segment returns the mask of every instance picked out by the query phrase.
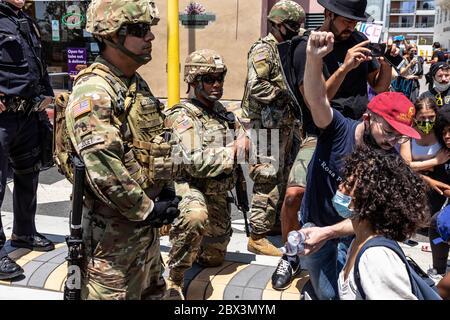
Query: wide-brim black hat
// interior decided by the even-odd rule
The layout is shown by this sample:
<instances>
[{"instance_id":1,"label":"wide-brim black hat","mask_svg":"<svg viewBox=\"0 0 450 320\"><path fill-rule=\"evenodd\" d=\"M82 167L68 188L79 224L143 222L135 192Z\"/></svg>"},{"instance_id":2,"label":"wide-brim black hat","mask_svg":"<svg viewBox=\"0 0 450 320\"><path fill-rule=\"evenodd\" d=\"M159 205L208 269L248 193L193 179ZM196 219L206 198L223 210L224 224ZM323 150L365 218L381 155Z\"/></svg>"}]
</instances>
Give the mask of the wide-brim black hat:
<instances>
[{"instance_id":1,"label":"wide-brim black hat","mask_svg":"<svg viewBox=\"0 0 450 320\"><path fill-rule=\"evenodd\" d=\"M369 14L365 12L367 5L367 0L318 0L318 3L330 11L336 14L344 17L350 19L358 21L366 21L370 18Z\"/></svg>"}]
</instances>

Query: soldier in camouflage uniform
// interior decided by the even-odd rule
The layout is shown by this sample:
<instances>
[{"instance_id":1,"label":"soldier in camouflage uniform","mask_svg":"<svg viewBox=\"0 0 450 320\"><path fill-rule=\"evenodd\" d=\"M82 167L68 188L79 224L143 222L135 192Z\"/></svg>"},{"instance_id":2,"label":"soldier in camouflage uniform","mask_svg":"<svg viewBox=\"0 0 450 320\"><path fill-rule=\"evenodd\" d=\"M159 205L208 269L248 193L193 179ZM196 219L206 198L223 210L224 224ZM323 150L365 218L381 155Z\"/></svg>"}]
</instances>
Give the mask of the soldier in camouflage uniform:
<instances>
[{"instance_id":1,"label":"soldier in camouflage uniform","mask_svg":"<svg viewBox=\"0 0 450 320\"><path fill-rule=\"evenodd\" d=\"M190 54L186 60L184 80L189 84L189 100L170 109L166 119L167 126L173 128L173 133L178 142L173 154L182 161L181 178L177 179L176 192L183 197L179 205L181 214L174 222L170 231L170 239L172 246L169 255L168 266L170 270L167 285L166 299L183 299L182 291L185 271L190 268L195 260L202 265L210 267L220 265L224 260L226 249L232 233L228 192L232 190L236 181L235 153L241 150L241 143L245 144L246 138L242 128L237 127L233 113L227 111L218 100L222 97L224 78L227 70L221 56L213 50L199 50ZM236 140L234 134L238 132Z\"/></svg>"},{"instance_id":2,"label":"soldier in camouflage uniform","mask_svg":"<svg viewBox=\"0 0 450 320\"><path fill-rule=\"evenodd\" d=\"M84 70L77 76L66 110L66 120L71 142L86 166L87 188L85 195L86 209L83 213L83 239L86 257L83 270L82 299L146 299L164 295L165 283L162 277L160 247L157 227L171 222L179 213L177 207L179 199L175 194L172 178L174 169L170 160L171 147L164 137L163 115L159 101L154 97L146 83L136 72L138 68L151 60L151 41L155 38L150 28L159 21L158 11L154 3L147 0L93 0L87 11L87 31L91 32L99 43L102 52L93 65Z\"/></svg>"},{"instance_id":3,"label":"soldier in camouflage uniform","mask_svg":"<svg viewBox=\"0 0 450 320\"><path fill-rule=\"evenodd\" d=\"M290 167L288 163L295 129L298 128L294 114L292 100L282 74L281 64L276 45L280 42L288 40L297 35L305 18L305 13L301 6L292 1L284 0L275 3L270 12L268 18L271 23L271 31L266 37L259 40L252 46L249 52L247 65L248 71L245 91L242 106L243 117L246 118L246 127L254 130L258 136L263 133L263 129L278 130L279 139L271 144L278 145L278 150L272 150L272 156L268 156L267 150L263 151L260 146L257 151L256 164L250 164L250 176L254 182L250 222L252 232L248 244L248 250L255 253L276 256L281 256L280 250L267 240L266 235L275 224L276 214L280 211L283 199ZM256 137L252 133L252 139Z\"/></svg>"}]
</instances>

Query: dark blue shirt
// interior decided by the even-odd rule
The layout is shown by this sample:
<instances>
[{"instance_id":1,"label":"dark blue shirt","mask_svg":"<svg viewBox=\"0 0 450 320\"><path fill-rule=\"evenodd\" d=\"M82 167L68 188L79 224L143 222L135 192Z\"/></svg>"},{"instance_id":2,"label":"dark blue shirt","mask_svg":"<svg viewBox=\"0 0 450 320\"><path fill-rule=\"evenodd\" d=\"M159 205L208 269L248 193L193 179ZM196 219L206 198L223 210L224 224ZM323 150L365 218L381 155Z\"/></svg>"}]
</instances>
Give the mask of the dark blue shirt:
<instances>
[{"instance_id":1,"label":"dark blue shirt","mask_svg":"<svg viewBox=\"0 0 450 320\"><path fill-rule=\"evenodd\" d=\"M21 11L17 14L6 4L0 2L0 93L10 96L18 96L24 98L32 98L41 94L51 96L54 94L50 84L45 62L42 56L42 50L39 32L32 19Z\"/></svg>"},{"instance_id":2,"label":"dark blue shirt","mask_svg":"<svg viewBox=\"0 0 450 320\"><path fill-rule=\"evenodd\" d=\"M339 112L333 110L333 120L325 130L320 134L316 148L311 160L308 166L306 190L301 208L301 223L312 222L318 226L327 226L335 224L343 220L334 209L331 201L339 185L342 181L341 172L343 168L345 157L351 154L356 144L355 139L355 131L359 121L346 118Z\"/></svg>"}]
</instances>

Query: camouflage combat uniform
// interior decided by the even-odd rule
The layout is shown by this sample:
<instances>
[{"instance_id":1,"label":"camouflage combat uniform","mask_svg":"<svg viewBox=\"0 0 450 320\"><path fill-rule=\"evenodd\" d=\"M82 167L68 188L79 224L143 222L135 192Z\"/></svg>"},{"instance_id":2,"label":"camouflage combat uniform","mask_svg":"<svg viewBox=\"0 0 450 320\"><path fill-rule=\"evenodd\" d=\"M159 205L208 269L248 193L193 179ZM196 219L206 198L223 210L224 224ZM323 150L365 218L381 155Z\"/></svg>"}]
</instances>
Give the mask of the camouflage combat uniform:
<instances>
[{"instance_id":1,"label":"camouflage combat uniform","mask_svg":"<svg viewBox=\"0 0 450 320\"><path fill-rule=\"evenodd\" d=\"M172 171L166 170L156 163L170 164L170 147L162 138L164 131L164 118L159 101L154 97L144 80L136 73L130 80L121 71L100 56L95 63L83 71L77 76L66 110L66 121L71 140L77 152L85 162L88 187L85 196L85 209L83 213L83 240L85 247L85 257L83 272L82 299L141 299L149 297L159 290L164 290L164 284L162 280L161 260L158 230L143 222L153 209L153 201L164 186L171 183ZM140 11L149 7L149 1L134 1L130 8L137 11L135 16L139 16ZM151 21L148 14L142 16L147 22ZM159 155L150 150L158 150Z\"/></svg>"},{"instance_id":2,"label":"camouflage combat uniform","mask_svg":"<svg viewBox=\"0 0 450 320\"><path fill-rule=\"evenodd\" d=\"M231 225L229 192L233 189L236 182L236 174L234 156L234 123L227 121L225 115L229 114L221 103L216 101L211 109L203 105L199 100L193 98L170 109L166 119L166 126L173 128L173 133L178 143L172 155L182 161L180 177L177 179L176 186L177 195L181 195L182 199L179 205L180 215L174 222L170 234L170 239L172 246L169 255L168 266L170 270L168 280L182 288L185 271L190 268L195 260L199 263L206 266L217 266L223 262L232 232ZM211 50L201 50L193 53L187 58L185 81L191 84L198 75L216 72L226 72L226 68L218 54Z\"/></svg>"},{"instance_id":3,"label":"camouflage combat uniform","mask_svg":"<svg viewBox=\"0 0 450 320\"><path fill-rule=\"evenodd\" d=\"M293 106L291 96L288 91L281 69L281 64L277 48L277 40L271 32L265 37L259 40L252 46L248 54L246 87L242 103L242 116L247 119L246 129L253 129L252 136L254 147L257 153L256 164L250 164L250 177L254 182L250 222L253 234L266 234L275 223L276 213L280 212L290 168L289 162L293 139L294 130L298 130L298 123L292 111ZM303 21L304 17L304 11L299 5L290 1L280 1L272 9L268 19L280 23L287 20ZM256 148L255 136L264 135L260 129L278 130L278 141L273 141L272 146L277 144L278 150L271 150L270 143L267 149Z\"/></svg>"},{"instance_id":4,"label":"camouflage combat uniform","mask_svg":"<svg viewBox=\"0 0 450 320\"><path fill-rule=\"evenodd\" d=\"M183 178L176 183L177 194L183 196L179 205L180 215L173 225L170 234L172 246L169 257L170 278L175 281L182 279L185 271L190 268L196 257L199 263L209 266L220 265L224 259L228 242L232 233L228 192L233 189L235 183L234 168L234 154L232 146L225 146L223 141L233 142L229 124L218 118L213 114L207 112L198 101L194 100L172 108L167 118L167 124L174 129L174 134L180 141L181 152L183 153ZM214 108L217 113L226 113L225 108L217 101Z\"/></svg>"}]
</instances>

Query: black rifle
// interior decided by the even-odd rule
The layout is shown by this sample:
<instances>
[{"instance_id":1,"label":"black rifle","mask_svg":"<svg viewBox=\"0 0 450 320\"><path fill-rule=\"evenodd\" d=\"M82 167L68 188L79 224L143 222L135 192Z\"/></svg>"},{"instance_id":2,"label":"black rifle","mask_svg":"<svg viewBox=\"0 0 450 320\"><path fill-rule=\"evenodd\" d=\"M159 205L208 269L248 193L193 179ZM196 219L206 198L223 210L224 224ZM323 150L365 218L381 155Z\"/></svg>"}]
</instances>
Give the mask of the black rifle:
<instances>
[{"instance_id":1,"label":"black rifle","mask_svg":"<svg viewBox=\"0 0 450 320\"><path fill-rule=\"evenodd\" d=\"M72 161L74 168L74 179L72 195L72 207L70 221L70 236L65 237L68 248L68 255L66 259L68 263L67 279L65 283L64 294L64 300L81 300L81 267L83 255L82 228L81 222L82 220L83 200L85 172L85 166L82 160L77 156L73 156Z\"/></svg>"},{"instance_id":2,"label":"black rifle","mask_svg":"<svg viewBox=\"0 0 450 320\"><path fill-rule=\"evenodd\" d=\"M241 164L236 167L237 179L235 188L236 190L236 201L237 201L236 205L239 210L243 213L244 219L245 229L247 237L251 236L250 235L249 228L247 217L247 213L249 210L249 202L247 192L247 187L245 178Z\"/></svg>"}]
</instances>

